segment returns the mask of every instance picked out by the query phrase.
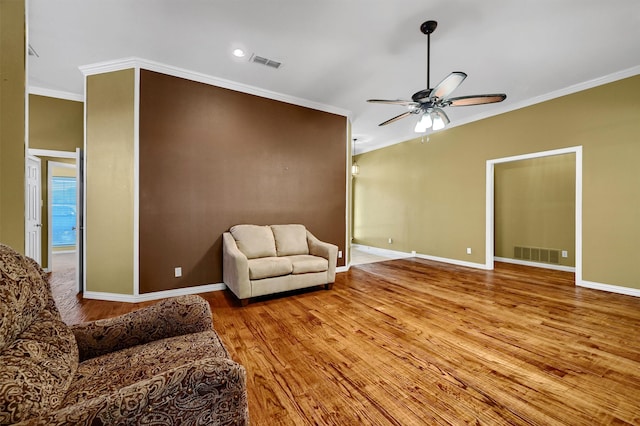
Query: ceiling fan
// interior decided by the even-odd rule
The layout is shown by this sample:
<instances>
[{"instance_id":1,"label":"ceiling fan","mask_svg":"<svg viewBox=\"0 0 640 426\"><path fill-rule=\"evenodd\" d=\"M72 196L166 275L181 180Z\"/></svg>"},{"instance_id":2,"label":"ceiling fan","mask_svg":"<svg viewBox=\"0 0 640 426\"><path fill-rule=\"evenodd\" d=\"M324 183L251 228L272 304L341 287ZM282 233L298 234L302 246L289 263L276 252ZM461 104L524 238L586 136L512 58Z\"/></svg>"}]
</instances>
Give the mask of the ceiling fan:
<instances>
[{"instance_id":1,"label":"ceiling fan","mask_svg":"<svg viewBox=\"0 0 640 426\"><path fill-rule=\"evenodd\" d=\"M430 88L430 36L435 30L437 26L437 21L430 20L423 23L420 27L421 32L427 35L427 89L418 91L412 95L412 100L394 100L370 99L366 102L399 105L407 107L407 111L379 124L380 127L412 115L421 115L415 127L415 132L424 132L431 127L435 131L444 128L450 121L443 109L448 106L470 106L500 102L506 99L506 94L490 94L453 97L448 97L463 81L468 76L463 72L456 71L450 74L433 88Z\"/></svg>"}]
</instances>

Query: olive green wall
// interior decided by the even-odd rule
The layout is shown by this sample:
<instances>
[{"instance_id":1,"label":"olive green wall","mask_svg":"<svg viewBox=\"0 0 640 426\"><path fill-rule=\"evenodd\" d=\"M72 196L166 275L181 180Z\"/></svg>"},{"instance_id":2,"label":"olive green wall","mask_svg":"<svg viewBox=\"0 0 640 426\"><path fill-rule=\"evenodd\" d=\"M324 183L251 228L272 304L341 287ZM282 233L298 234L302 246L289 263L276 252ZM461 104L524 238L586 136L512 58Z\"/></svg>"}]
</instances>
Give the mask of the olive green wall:
<instances>
[{"instance_id":1,"label":"olive green wall","mask_svg":"<svg viewBox=\"0 0 640 426\"><path fill-rule=\"evenodd\" d=\"M25 249L25 230L24 226L25 192L25 30L25 0L0 0L0 7L0 241L23 253Z\"/></svg>"},{"instance_id":2,"label":"olive green wall","mask_svg":"<svg viewBox=\"0 0 640 426\"><path fill-rule=\"evenodd\" d=\"M361 171L354 184L354 242L384 248L483 264L485 260L485 180L487 160L575 146L583 146L583 211L582 220L583 280L592 282L640 289L640 264L635 246L640 237L640 170L638 163L640 152L640 75L629 78L468 124L446 129L430 136L430 141L423 143L417 139L356 156ZM456 117L453 107L449 114L454 124ZM465 254L466 247L472 247L472 255ZM386 241L390 236L395 240L390 246Z\"/></svg>"},{"instance_id":3,"label":"olive green wall","mask_svg":"<svg viewBox=\"0 0 640 426\"><path fill-rule=\"evenodd\" d=\"M514 246L531 247L562 250L567 252L567 258L560 257L558 265L575 267L575 172L576 154L564 154L497 164L495 166L494 182L495 194L494 212L495 228L495 256L514 259Z\"/></svg>"},{"instance_id":4,"label":"olive green wall","mask_svg":"<svg viewBox=\"0 0 640 426\"><path fill-rule=\"evenodd\" d=\"M73 152L78 148L82 148L84 141L83 127L84 123L84 104L80 102L37 95L29 94L29 148Z\"/></svg>"},{"instance_id":5,"label":"olive green wall","mask_svg":"<svg viewBox=\"0 0 640 426\"><path fill-rule=\"evenodd\" d=\"M82 148L84 141L84 106L82 102L29 94L29 148L38 149L71 152L75 152L77 148ZM41 175L42 179L42 197L43 201L42 214L42 251L41 264L43 268L49 268L48 249L48 207L47 203L48 197L48 161L71 162L75 164L75 160L41 157L42 161Z\"/></svg>"},{"instance_id":6,"label":"olive green wall","mask_svg":"<svg viewBox=\"0 0 640 426\"><path fill-rule=\"evenodd\" d=\"M133 69L88 76L86 98L87 130L86 159L86 270L86 291L105 292L132 295L134 290L134 138L134 113L135 75Z\"/></svg>"}]
</instances>

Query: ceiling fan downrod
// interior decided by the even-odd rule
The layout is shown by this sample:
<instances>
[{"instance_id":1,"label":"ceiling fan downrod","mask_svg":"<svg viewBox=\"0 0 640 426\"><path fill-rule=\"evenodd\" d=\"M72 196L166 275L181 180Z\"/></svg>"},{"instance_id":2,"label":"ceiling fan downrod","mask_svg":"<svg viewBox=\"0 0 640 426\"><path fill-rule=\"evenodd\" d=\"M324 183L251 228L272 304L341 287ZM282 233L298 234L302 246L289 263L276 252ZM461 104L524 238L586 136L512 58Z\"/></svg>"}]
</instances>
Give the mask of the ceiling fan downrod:
<instances>
[{"instance_id":1,"label":"ceiling fan downrod","mask_svg":"<svg viewBox=\"0 0 640 426\"><path fill-rule=\"evenodd\" d=\"M430 36L435 30L437 26L437 21L430 20L424 22L420 27L421 32L427 36L427 89L431 88L430 87Z\"/></svg>"}]
</instances>

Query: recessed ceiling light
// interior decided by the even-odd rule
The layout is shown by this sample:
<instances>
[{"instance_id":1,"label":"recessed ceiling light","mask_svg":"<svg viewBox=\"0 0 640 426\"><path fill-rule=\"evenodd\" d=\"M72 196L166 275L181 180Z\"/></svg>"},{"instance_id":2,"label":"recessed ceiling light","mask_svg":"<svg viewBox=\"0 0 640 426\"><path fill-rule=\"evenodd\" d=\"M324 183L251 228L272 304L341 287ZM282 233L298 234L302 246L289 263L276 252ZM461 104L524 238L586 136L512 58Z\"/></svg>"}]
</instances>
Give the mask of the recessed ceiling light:
<instances>
[{"instance_id":1,"label":"recessed ceiling light","mask_svg":"<svg viewBox=\"0 0 640 426\"><path fill-rule=\"evenodd\" d=\"M241 58L245 56L245 54L244 50L240 49L241 48L237 48L233 50L233 55L236 57Z\"/></svg>"}]
</instances>

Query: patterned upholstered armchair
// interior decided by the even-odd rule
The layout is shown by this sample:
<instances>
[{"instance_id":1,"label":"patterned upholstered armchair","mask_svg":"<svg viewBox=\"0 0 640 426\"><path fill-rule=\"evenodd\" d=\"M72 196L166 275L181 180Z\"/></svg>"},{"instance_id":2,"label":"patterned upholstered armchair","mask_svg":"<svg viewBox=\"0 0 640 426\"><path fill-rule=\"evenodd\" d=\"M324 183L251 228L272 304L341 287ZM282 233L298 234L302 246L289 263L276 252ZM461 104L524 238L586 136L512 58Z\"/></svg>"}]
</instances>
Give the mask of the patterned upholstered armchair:
<instances>
[{"instance_id":1,"label":"patterned upholstered armchair","mask_svg":"<svg viewBox=\"0 0 640 426\"><path fill-rule=\"evenodd\" d=\"M123 316L69 327L61 319L52 297L46 275L35 262L0 243L0 424L41 425L106 425L143 424L166 425L244 425L249 423L246 394L246 376L244 368L230 359L226 350L212 326L211 312L208 303L197 295L170 299Z\"/></svg>"}]
</instances>

